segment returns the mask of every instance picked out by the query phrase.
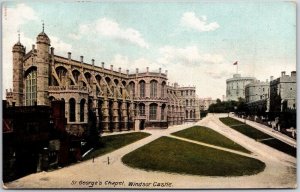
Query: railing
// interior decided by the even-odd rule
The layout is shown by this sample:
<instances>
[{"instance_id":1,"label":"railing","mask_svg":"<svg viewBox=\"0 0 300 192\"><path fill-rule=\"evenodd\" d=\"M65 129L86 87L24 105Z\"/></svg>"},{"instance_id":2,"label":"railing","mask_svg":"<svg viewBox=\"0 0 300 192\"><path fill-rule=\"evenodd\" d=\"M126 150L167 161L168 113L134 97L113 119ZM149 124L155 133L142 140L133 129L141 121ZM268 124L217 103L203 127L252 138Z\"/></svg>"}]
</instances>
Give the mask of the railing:
<instances>
[{"instance_id":1,"label":"railing","mask_svg":"<svg viewBox=\"0 0 300 192\"><path fill-rule=\"evenodd\" d=\"M146 119L146 115L137 115L136 114L135 119Z\"/></svg>"},{"instance_id":2,"label":"railing","mask_svg":"<svg viewBox=\"0 0 300 192\"><path fill-rule=\"evenodd\" d=\"M72 90L77 91L83 91L87 92L88 90L88 88L83 86L72 85L69 85L65 86L49 86L49 91L64 91L69 90L74 91Z\"/></svg>"}]
</instances>

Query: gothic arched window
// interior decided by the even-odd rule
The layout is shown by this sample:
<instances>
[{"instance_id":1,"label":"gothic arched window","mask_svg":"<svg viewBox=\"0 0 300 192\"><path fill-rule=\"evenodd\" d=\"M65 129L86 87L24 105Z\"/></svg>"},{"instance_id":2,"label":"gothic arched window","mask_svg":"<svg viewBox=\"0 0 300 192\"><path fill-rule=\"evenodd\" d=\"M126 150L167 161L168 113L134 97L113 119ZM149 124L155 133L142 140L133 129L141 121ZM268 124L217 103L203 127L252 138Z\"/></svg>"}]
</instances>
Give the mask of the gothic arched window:
<instances>
[{"instance_id":1,"label":"gothic arched window","mask_svg":"<svg viewBox=\"0 0 300 192\"><path fill-rule=\"evenodd\" d=\"M37 71L36 69L32 69L26 76L25 85L26 94L25 92L25 105L28 106L34 105L37 101Z\"/></svg>"},{"instance_id":2,"label":"gothic arched window","mask_svg":"<svg viewBox=\"0 0 300 192\"><path fill-rule=\"evenodd\" d=\"M165 96L165 88L166 84L164 81L161 86L161 97L164 98Z\"/></svg>"},{"instance_id":3,"label":"gothic arched window","mask_svg":"<svg viewBox=\"0 0 300 192\"><path fill-rule=\"evenodd\" d=\"M140 84L140 97L145 97L145 82L144 81L140 81L139 86Z\"/></svg>"},{"instance_id":4,"label":"gothic arched window","mask_svg":"<svg viewBox=\"0 0 300 192\"><path fill-rule=\"evenodd\" d=\"M74 70L73 69L72 74L76 83L78 83L79 78L80 74L81 73L77 70Z\"/></svg>"},{"instance_id":5,"label":"gothic arched window","mask_svg":"<svg viewBox=\"0 0 300 192\"><path fill-rule=\"evenodd\" d=\"M150 97L153 97L151 98L156 97L157 97L157 81L153 80L150 82Z\"/></svg>"},{"instance_id":6,"label":"gothic arched window","mask_svg":"<svg viewBox=\"0 0 300 192\"><path fill-rule=\"evenodd\" d=\"M136 97L135 96L135 83L134 82L130 82L129 85L129 91L132 98Z\"/></svg>"},{"instance_id":7,"label":"gothic arched window","mask_svg":"<svg viewBox=\"0 0 300 192\"><path fill-rule=\"evenodd\" d=\"M139 114L141 115L145 115L145 104L141 103L139 105Z\"/></svg>"},{"instance_id":8,"label":"gothic arched window","mask_svg":"<svg viewBox=\"0 0 300 192\"><path fill-rule=\"evenodd\" d=\"M80 102L80 122L84 122L85 107L85 99L82 99Z\"/></svg>"},{"instance_id":9,"label":"gothic arched window","mask_svg":"<svg viewBox=\"0 0 300 192\"><path fill-rule=\"evenodd\" d=\"M157 104L153 103L151 104L150 105L150 110L149 119L152 120L156 120L157 118Z\"/></svg>"},{"instance_id":10,"label":"gothic arched window","mask_svg":"<svg viewBox=\"0 0 300 192\"><path fill-rule=\"evenodd\" d=\"M75 107L76 103L74 98L71 98L69 101L69 121L71 122L75 122L75 117L76 119L75 113L76 115L75 111Z\"/></svg>"}]
</instances>

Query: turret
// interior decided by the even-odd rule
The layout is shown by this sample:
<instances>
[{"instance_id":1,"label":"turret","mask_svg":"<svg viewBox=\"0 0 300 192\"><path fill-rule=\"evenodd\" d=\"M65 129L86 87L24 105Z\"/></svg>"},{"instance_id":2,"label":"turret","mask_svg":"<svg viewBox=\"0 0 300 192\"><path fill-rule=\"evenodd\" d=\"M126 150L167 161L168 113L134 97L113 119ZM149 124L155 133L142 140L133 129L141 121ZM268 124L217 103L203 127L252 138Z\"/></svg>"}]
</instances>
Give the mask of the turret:
<instances>
[{"instance_id":1,"label":"turret","mask_svg":"<svg viewBox=\"0 0 300 192\"><path fill-rule=\"evenodd\" d=\"M49 74L50 68L50 54L49 50L50 46L50 40L46 33L44 31L44 23L43 25L43 29L41 33L37 36L37 55L36 59L37 71L37 104L40 105L49 105L48 96L49 76L51 75Z\"/></svg>"},{"instance_id":2,"label":"turret","mask_svg":"<svg viewBox=\"0 0 300 192\"><path fill-rule=\"evenodd\" d=\"M43 30L42 32L38 34L37 39L37 56L39 57L48 58L49 56L50 40L46 33L44 31L44 23L43 26Z\"/></svg>"},{"instance_id":3,"label":"turret","mask_svg":"<svg viewBox=\"0 0 300 192\"><path fill-rule=\"evenodd\" d=\"M12 50L13 54L13 102L15 102L15 105L18 106L22 106L23 104L24 98L23 91L24 87L23 82L23 61L25 53L25 48L20 42L20 35L19 33L19 38L17 43L14 45Z\"/></svg>"}]
</instances>

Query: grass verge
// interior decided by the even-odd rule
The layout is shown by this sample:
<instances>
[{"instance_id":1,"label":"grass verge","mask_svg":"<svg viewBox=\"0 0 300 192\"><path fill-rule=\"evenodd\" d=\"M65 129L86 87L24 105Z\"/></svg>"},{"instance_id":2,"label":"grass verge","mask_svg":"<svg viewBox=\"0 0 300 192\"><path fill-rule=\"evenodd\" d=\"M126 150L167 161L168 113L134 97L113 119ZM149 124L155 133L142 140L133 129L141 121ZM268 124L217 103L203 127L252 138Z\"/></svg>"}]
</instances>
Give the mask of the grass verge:
<instances>
[{"instance_id":1,"label":"grass verge","mask_svg":"<svg viewBox=\"0 0 300 192\"><path fill-rule=\"evenodd\" d=\"M131 167L154 171L159 171L206 176L234 176L251 175L256 174L264 170L265 164L258 160L224 151L219 150L195 144L191 143L168 137L162 137L126 155L122 159L123 163L124 163Z\"/></svg>"},{"instance_id":2,"label":"grass verge","mask_svg":"<svg viewBox=\"0 0 300 192\"><path fill-rule=\"evenodd\" d=\"M140 140L152 134L141 132L133 132L135 133L130 133L115 135L101 137L101 146L97 149L93 150L92 152L85 156L83 160L85 160L105 154L113 151L127 145L139 140Z\"/></svg>"},{"instance_id":3,"label":"grass verge","mask_svg":"<svg viewBox=\"0 0 300 192\"><path fill-rule=\"evenodd\" d=\"M246 149L245 148L226 137L219 133L207 127L201 126L195 126L184 130L173 133L172 134L172 135L189 139L214 145L239 151L247 153L252 153Z\"/></svg>"},{"instance_id":4,"label":"grass verge","mask_svg":"<svg viewBox=\"0 0 300 192\"><path fill-rule=\"evenodd\" d=\"M233 129L249 137L254 139L271 147L290 155L296 157L296 148L293 147L279 140L252 127L242 122L235 119L228 117L224 117L226 118L220 118L220 121L229 126Z\"/></svg>"}]
</instances>

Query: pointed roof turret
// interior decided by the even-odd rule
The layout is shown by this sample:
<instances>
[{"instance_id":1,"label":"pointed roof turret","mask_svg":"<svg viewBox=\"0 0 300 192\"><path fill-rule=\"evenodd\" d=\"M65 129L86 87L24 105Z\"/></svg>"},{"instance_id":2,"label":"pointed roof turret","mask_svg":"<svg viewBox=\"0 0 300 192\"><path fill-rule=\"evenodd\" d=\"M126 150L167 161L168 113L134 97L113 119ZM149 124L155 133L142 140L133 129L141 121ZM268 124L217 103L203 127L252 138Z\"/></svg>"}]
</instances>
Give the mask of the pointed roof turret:
<instances>
[{"instance_id":1,"label":"pointed roof turret","mask_svg":"<svg viewBox=\"0 0 300 192\"><path fill-rule=\"evenodd\" d=\"M13 52L24 52L25 54L25 47L21 44L20 39L20 30L18 30L18 41L15 45L14 43L13 50Z\"/></svg>"},{"instance_id":2,"label":"pointed roof turret","mask_svg":"<svg viewBox=\"0 0 300 192\"><path fill-rule=\"evenodd\" d=\"M50 40L46 33L44 31L44 22L43 20L42 27L42 32L38 34L37 38L37 42L38 44L41 43L46 44L50 46Z\"/></svg>"}]
</instances>

